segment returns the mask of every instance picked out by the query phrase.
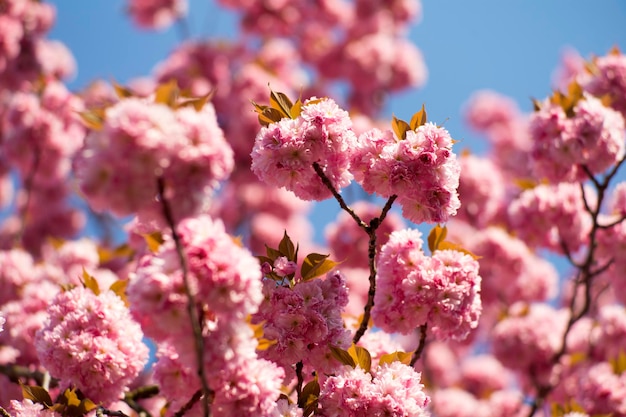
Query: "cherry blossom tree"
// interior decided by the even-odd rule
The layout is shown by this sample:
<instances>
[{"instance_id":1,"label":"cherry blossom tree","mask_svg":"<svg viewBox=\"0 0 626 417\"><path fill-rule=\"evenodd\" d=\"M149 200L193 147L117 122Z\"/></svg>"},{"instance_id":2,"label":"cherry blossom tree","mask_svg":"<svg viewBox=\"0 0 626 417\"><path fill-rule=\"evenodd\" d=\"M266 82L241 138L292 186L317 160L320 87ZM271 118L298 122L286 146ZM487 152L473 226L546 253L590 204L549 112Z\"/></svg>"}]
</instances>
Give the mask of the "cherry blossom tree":
<instances>
[{"instance_id":1,"label":"cherry blossom tree","mask_svg":"<svg viewBox=\"0 0 626 417\"><path fill-rule=\"evenodd\" d=\"M0 413L3 417L156 416L312 416L557 417L626 416L626 281L623 276L626 248L626 186L619 175L626 153L626 57L616 48L598 57L566 56L554 93L534 100L534 112L524 115L512 100L491 91L476 92L466 103L466 123L486 137L491 147L483 156L457 150L457 133L428 118L427 104L415 109L409 120L383 117L384 104L392 94L424 85L427 70L419 49L407 39L407 28L422 14L419 0L218 1L239 15L240 38L183 41L151 74L126 86L100 80L81 91L69 91L63 82L75 67L70 50L46 37L56 18L53 6L39 0L0 1L0 201L9 208L0 228ZM146 31L181 23L190 7L184 0L127 0L126 17ZM326 242L315 242L307 213L313 202L333 199L342 212L325 230ZM550 262L559 256L569 268L557 268Z\"/></svg>"}]
</instances>

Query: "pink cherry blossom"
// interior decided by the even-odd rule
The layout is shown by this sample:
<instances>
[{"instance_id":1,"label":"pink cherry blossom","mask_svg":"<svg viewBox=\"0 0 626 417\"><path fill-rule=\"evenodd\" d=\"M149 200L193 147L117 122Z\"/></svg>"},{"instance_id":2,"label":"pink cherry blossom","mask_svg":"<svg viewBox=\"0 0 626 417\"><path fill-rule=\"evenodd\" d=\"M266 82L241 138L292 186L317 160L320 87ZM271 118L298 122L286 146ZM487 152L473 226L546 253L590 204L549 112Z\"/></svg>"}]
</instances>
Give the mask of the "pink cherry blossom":
<instances>
[{"instance_id":1,"label":"pink cherry blossom","mask_svg":"<svg viewBox=\"0 0 626 417\"><path fill-rule=\"evenodd\" d=\"M97 403L108 404L121 398L125 390L143 368L148 358L148 349L142 342L142 333L138 324L133 321L127 308L119 297L110 290L97 295L82 287L77 287L71 290L59 293L48 307L48 318L44 326L36 335L35 343L42 365L46 367L54 377L59 378L63 387L75 386L88 398Z\"/></svg>"},{"instance_id":2,"label":"pink cherry blossom","mask_svg":"<svg viewBox=\"0 0 626 417\"><path fill-rule=\"evenodd\" d=\"M348 171L352 152L356 141L355 135L351 129L352 124L347 112L338 107L332 99L325 98L320 100L310 99L304 103L301 115L294 119L285 118L262 128L257 135L252 153L252 170L261 180L269 184L292 191L303 200L322 200L330 197L331 193L314 170L313 164L317 162L333 186L338 190L350 184L352 176Z\"/></svg>"},{"instance_id":3,"label":"pink cherry blossom","mask_svg":"<svg viewBox=\"0 0 626 417\"><path fill-rule=\"evenodd\" d=\"M345 416L364 417L372 415L384 415L422 417L427 417L426 407L431 400L423 391L423 386L420 382L421 375L409 366L396 362L376 367L371 374L365 372L359 367L353 368L345 366L324 382L321 390L319 400L321 411L320 415L327 417L338 417Z\"/></svg>"},{"instance_id":4,"label":"pink cherry blossom","mask_svg":"<svg viewBox=\"0 0 626 417\"><path fill-rule=\"evenodd\" d=\"M429 331L438 339L464 339L470 331L478 325L478 320L482 308L479 295L481 278L478 274L478 263L470 256L457 251L447 250L437 251L429 258L421 250L421 236L418 231L409 229L392 233L387 243L382 247L378 264L378 284L372 316L375 324L386 331L408 333L423 325L428 325Z\"/></svg>"},{"instance_id":5,"label":"pink cherry blossom","mask_svg":"<svg viewBox=\"0 0 626 417\"><path fill-rule=\"evenodd\" d=\"M188 6L186 0L128 0L128 12L138 26L153 29L163 29L169 26L176 20L186 15Z\"/></svg>"},{"instance_id":6,"label":"pink cherry blossom","mask_svg":"<svg viewBox=\"0 0 626 417\"><path fill-rule=\"evenodd\" d=\"M608 96L610 99L610 106L626 117L626 99L624 99L624 93L626 90L626 56L623 54L612 53L598 58L593 62L594 70L591 75L582 78L583 87L592 94L598 97Z\"/></svg>"}]
</instances>

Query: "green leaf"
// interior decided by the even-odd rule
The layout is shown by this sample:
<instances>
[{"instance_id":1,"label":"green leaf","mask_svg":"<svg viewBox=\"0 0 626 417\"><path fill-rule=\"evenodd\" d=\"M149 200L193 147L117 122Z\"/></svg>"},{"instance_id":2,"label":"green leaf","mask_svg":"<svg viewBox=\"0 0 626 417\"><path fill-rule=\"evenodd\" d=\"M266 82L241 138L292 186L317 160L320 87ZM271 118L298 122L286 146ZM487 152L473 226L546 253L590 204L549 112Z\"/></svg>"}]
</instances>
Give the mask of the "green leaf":
<instances>
[{"instance_id":1,"label":"green leaf","mask_svg":"<svg viewBox=\"0 0 626 417\"><path fill-rule=\"evenodd\" d=\"M96 279L88 273L87 272L83 266L82 278L82 282L84 287L92 291L96 296L100 294L100 291L98 283Z\"/></svg>"},{"instance_id":2,"label":"green leaf","mask_svg":"<svg viewBox=\"0 0 626 417\"><path fill-rule=\"evenodd\" d=\"M38 386L30 386L20 383L22 391L23 398L33 401L34 403L38 403L43 404L47 406L52 406L53 402L47 390L42 387Z\"/></svg>"},{"instance_id":3,"label":"green leaf","mask_svg":"<svg viewBox=\"0 0 626 417\"><path fill-rule=\"evenodd\" d=\"M354 360L357 365L362 368L365 372L369 372L371 368L371 361L372 363L371 354L364 348L353 344L348 350L348 352Z\"/></svg>"},{"instance_id":4,"label":"green leaf","mask_svg":"<svg viewBox=\"0 0 626 417\"><path fill-rule=\"evenodd\" d=\"M351 354L347 351L337 347L331 346L330 347L331 352L336 359L341 363L345 365L351 366L352 368L356 368L356 363Z\"/></svg>"},{"instance_id":5,"label":"green leaf","mask_svg":"<svg viewBox=\"0 0 626 417\"><path fill-rule=\"evenodd\" d=\"M379 366L386 364L390 364L394 362L400 362L406 365L409 365L412 357L412 353L408 352L410 353L399 351L383 355L381 357L379 360Z\"/></svg>"},{"instance_id":6,"label":"green leaf","mask_svg":"<svg viewBox=\"0 0 626 417\"><path fill-rule=\"evenodd\" d=\"M394 132L400 141L406 138L406 132L410 130L411 130L409 124L404 121L393 116L392 121L392 127Z\"/></svg>"},{"instance_id":7,"label":"green leaf","mask_svg":"<svg viewBox=\"0 0 626 417\"><path fill-rule=\"evenodd\" d=\"M413 115L409 124L411 130L415 130L419 127L427 123L427 114L425 109L425 105L423 103L421 110L416 113Z\"/></svg>"},{"instance_id":8,"label":"green leaf","mask_svg":"<svg viewBox=\"0 0 626 417\"><path fill-rule=\"evenodd\" d=\"M304 282L327 273L334 269L340 263L327 259L330 255L324 255L315 253L311 253L305 258L301 267L301 275Z\"/></svg>"},{"instance_id":9,"label":"green leaf","mask_svg":"<svg viewBox=\"0 0 626 417\"><path fill-rule=\"evenodd\" d=\"M432 253L438 249L441 242L443 242L447 234L447 229L445 225L443 228L438 225L433 228L429 234L428 239L428 243L429 249Z\"/></svg>"},{"instance_id":10,"label":"green leaf","mask_svg":"<svg viewBox=\"0 0 626 417\"><path fill-rule=\"evenodd\" d=\"M279 245L279 250L282 254L284 256L290 261L296 261L295 257L296 249L293 243L289 237L286 231L284 231L284 235Z\"/></svg>"}]
</instances>

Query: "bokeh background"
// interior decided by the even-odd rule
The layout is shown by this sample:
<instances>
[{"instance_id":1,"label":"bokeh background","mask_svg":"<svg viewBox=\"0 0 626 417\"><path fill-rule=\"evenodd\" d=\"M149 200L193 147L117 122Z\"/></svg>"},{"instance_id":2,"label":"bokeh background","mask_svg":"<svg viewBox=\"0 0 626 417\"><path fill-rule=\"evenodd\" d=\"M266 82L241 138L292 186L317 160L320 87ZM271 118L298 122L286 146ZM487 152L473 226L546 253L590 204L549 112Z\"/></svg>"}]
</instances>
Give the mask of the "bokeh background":
<instances>
[{"instance_id":1,"label":"bokeh background","mask_svg":"<svg viewBox=\"0 0 626 417\"><path fill-rule=\"evenodd\" d=\"M387 116L395 115L407 119L426 102L430 120L443 124L459 142L456 150L469 149L476 153L483 153L488 143L464 124L462 114L464 104L476 90L490 89L513 98L524 111L531 111L531 97L542 98L551 92L554 73L566 48L577 51L584 57L606 54L614 45L626 50L626 0L605 0L593 2L586 0L485 0L477 1L455 0L422 0L422 20L411 28L410 38L423 52L429 74L425 88L392 96L385 110ZM57 10L57 23L49 37L63 41L74 54L79 70L69 85L71 89L80 89L99 77L124 83L134 78L146 76L185 38L234 38L237 34L237 16L209 0L190 0L190 13L183 28L179 25L160 32L142 30L135 27L124 11L124 0L53 0ZM324 224L335 217L338 209L334 200L316 205L311 218L315 224ZM323 229L316 227L316 241L321 238Z\"/></svg>"}]
</instances>

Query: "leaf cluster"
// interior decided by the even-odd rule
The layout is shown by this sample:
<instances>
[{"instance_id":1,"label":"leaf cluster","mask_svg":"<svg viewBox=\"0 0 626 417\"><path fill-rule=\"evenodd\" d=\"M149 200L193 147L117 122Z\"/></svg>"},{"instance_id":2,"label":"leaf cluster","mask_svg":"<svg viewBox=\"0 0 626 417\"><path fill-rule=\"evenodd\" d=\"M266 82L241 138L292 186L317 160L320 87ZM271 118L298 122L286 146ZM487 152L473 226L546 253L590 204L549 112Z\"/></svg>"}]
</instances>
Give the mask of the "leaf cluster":
<instances>
[{"instance_id":1,"label":"leaf cluster","mask_svg":"<svg viewBox=\"0 0 626 417\"><path fill-rule=\"evenodd\" d=\"M201 111L204 106L211 100L214 95L215 91L212 91L205 95L198 97L191 96L189 92L180 89L175 78L169 81L159 84L155 90L154 95L154 103L166 105L174 110L186 107L192 107L197 111ZM89 128L96 131L102 129L106 116L106 110L109 106L100 106L79 113L84 124ZM140 96L128 88L113 82L114 89L119 99L131 98Z\"/></svg>"},{"instance_id":2,"label":"leaf cluster","mask_svg":"<svg viewBox=\"0 0 626 417\"><path fill-rule=\"evenodd\" d=\"M302 109L302 102L299 97L294 104L285 93L270 91L270 96L269 105L260 105L252 101L253 106L258 114L259 123L263 126L267 126L271 124L279 121L285 118L295 119L300 116Z\"/></svg>"},{"instance_id":3,"label":"leaf cluster","mask_svg":"<svg viewBox=\"0 0 626 417\"><path fill-rule=\"evenodd\" d=\"M120 280L122 279L116 281L110 285L109 290L115 293L119 297L120 297L127 307L130 306L126 296L126 289L128 284L128 280ZM91 275L83 268L83 272L82 276L81 281L84 287L92 291L97 297L101 292L97 280Z\"/></svg>"},{"instance_id":4,"label":"leaf cluster","mask_svg":"<svg viewBox=\"0 0 626 417\"><path fill-rule=\"evenodd\" d=\"M86 398L78 391L74 388L68 388L62 394L58 396L55 402L53 402L48 392L45 388L38 386L29 386L21 384L23 399L31 400L32 402L41 404L48 409L58 413L64 417L80 417L99 407L94 402Z\"/></svg>"},{"instance_id":5,"label":"leaf cluster","mask_svg":"<svg viewBox=\"0 0 626 417\"><path fill-rule=\"evenodd\" d=\"M300 270L300 281L307 281L323 275L333 270L339 263L329 259L329 254L310 253L303 260ZM284 257L288 260L297 264L299 245L295 245L285 231L277 250L266 245L266 256L261 255L256 257L262 265L266 263L273 267L275 261L280 257ZM266 277L277 281L283 281L286 277L291 286L295 285L296 277L295 272L284 277L277 275L273 270L265 274Z\"/></svg>"},{"instance_id":6,"label":"leaf cluster","mask_svg":"<svg viewBox=\"0 0 626 417\"><path fill-rule=\"evenodd\" d=\"M393 131L400 140L406 139L406 135L408 131L415 131L421 126L427 123L427 114L425 108L423 104L421 110L414 114L411 119L409 123L403 120L399 119L394 116L391 123Z\"/></svg>"},{"instance_id":7,"label":"leaf cluster","mask_svg":"<svg viewBox=\"0 0 626 417\"><path fill-rule=\"evenodd\" d=\"M476 260L480 258L468 250L457 244L445 240L447 233L447 226L442 227L437 224L430 232L428 238L428 244L429 250L433 253L438 250L454 250L466 254L470 256Z\"/></svg>"}]
</instances>

